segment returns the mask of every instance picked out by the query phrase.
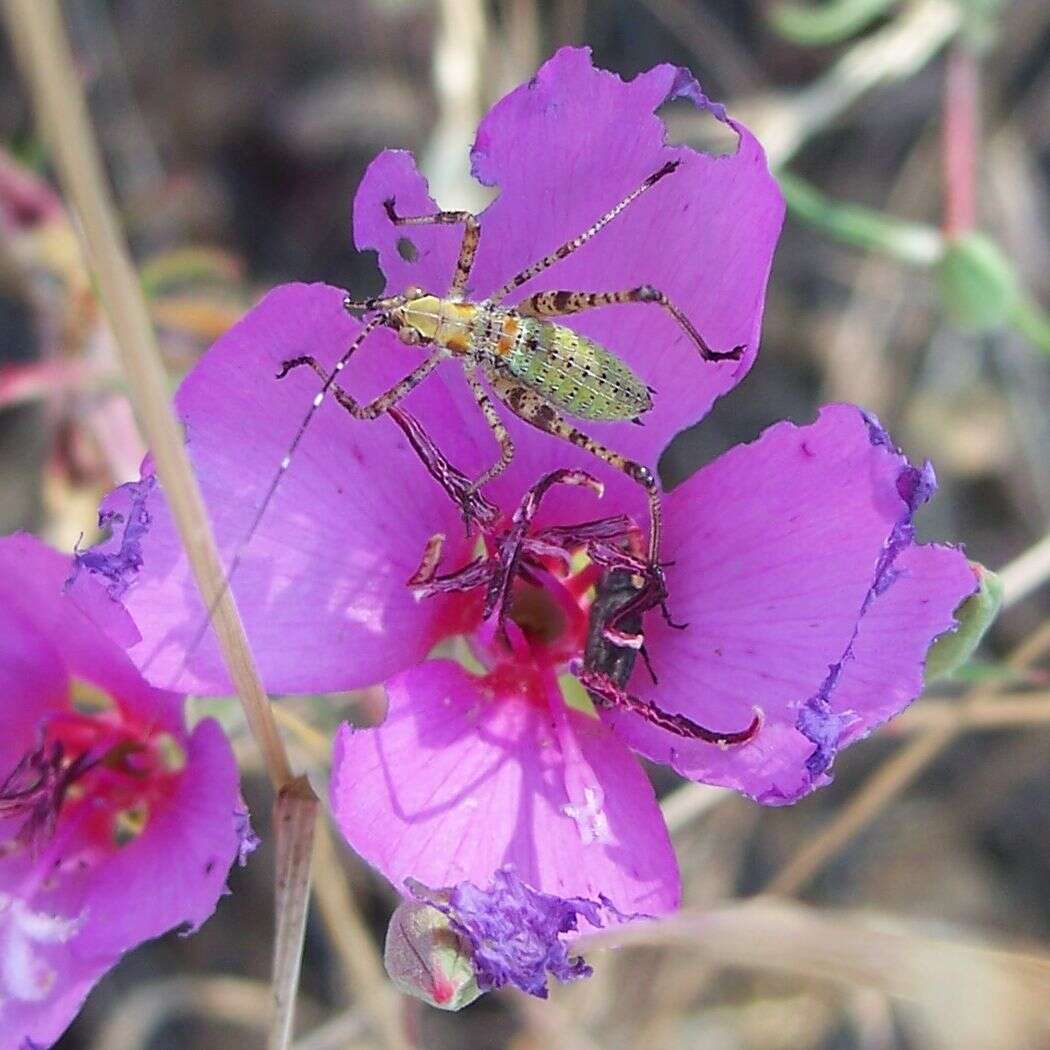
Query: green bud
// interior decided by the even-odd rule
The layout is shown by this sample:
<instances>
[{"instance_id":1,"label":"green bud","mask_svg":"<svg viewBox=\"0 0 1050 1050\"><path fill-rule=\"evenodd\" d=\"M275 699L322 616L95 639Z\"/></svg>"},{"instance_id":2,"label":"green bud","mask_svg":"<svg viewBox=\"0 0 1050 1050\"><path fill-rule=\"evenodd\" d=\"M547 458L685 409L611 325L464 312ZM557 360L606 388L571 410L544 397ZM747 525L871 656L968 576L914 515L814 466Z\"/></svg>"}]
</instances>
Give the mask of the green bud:
<instances>
[{"instance_id":1,"label":"green bud","mask_svg":"<svg viewBox=\"0 0 1050 1050\"><path fill-rule=\"evenodd\" d=\"M963 329L979 332L995 329L1007 323L1014 312L1020 292L1014 269L994 242L980 233L971 231L950 242L946 246L938 268L938 278L943 305L951 320Z\"/></svg>"},{"instance_id":2,"label":"green bud","mask_svg":"<svg viewBox=\"0 0 1050 1050\"><path fill-rule=\"evenodd\" d=\"M978 563L970 562L979 580L979 589L962 603L954 614L959 624L955 631L941 635L929 650L925 667L925 679L928 684L955 671L967 662L997 615L1002 603L1003 588L999 576Z\"/></svg>"},{"instance_id":3,"label":"green bud","mask_svg":"<svg viewBox=\"0 0 1050 1050\"><path fill-rule=\"evenodd\" d=\"M447 917L429 905L414 901L403 901L393 913L387 932L384 953L384 962L388 975L400 990L440 1009L456 1012L472 1002L482 994L476 982L472 958L467 946L451 928Z\"/></svg>"}]
</instances>

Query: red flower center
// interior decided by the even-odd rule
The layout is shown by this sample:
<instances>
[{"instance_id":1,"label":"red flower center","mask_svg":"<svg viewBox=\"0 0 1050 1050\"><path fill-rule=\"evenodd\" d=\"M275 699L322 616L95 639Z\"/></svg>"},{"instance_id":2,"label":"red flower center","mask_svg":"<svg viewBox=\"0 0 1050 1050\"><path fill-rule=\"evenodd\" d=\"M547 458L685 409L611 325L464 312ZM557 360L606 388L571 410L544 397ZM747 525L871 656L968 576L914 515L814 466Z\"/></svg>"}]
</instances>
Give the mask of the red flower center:
<instances>
[{"instance_id":1,"label":"red flower center","mask_svg":"<svg viewBox=\"0 0 1050 1050\"><path fill-rule=\"evenodd\" d=\"M92 845L107 850L121 847L143 832L156 805L169 794L186 758L181 747L170 734L139 724L97 688L75 680L71 689L70 708L52 713L39 724L38 737L0 787L0 817L20 820L13 844L39 851L52 839L60 822L74 819Z\"/></svg>"}]
</instances>

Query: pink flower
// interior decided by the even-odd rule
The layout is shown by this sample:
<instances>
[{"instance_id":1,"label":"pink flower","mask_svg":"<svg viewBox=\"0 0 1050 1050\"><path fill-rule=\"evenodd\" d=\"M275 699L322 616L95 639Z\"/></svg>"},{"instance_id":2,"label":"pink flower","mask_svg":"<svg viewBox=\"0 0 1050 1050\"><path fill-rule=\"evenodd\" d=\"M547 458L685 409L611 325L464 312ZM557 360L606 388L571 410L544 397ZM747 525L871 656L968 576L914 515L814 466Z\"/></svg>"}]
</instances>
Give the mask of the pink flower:
<instances>
[{"instance_id":1,"label":"pink flower","mask_svg":"<svg viewBox=\"0 0 1050 1050\"><path fill-rule=\"evenodd\" d=\"M583 653L595 568L564 562L601 534L612 547L647 519L640 487L578 448L507 419L518 452L510 469L484 492L496 509L487 524L485 555L452 583L441 580L472 561L475 540L412 450L412 419L357 423L332 404L317 414L243 557L233 584L267 686L274 691L328 691L385 682L390 711L377 729L339 731L333 761L331 805L350 844L401 888L408 877L435 888L488 887L506 865L532 891L652 915L677 907L678 867L651 788L632 749L698 780L730 785L763 802L788 802L826 781L835 751L903 708L921 690L924 653L977 581L959 551L913 545L911 515L932 489L932 473L913 469L874 422L850 406L831 406L810 426L779 425L708 466L664 498L669 613L688 628L676 631L651 612L644 621L645 645L659 685L637 668L629 685L635 700L587 714L566 704L561 684ZM582 314L566 322L625 360L657 392L644 426L594 424L599 439L654 469L664 446L742 378L756 354L764 290L784 208L758 143L678 69L662 65L628 83L591 67L587 52L564 50L483 120L472 155L475 176L501 192L484 214L470 298L481 299L519 269L574 236L671 158L680 166L581 249L522 289L613 290L651 283L669 294L714 347L746 346L740 361L703 362L670 319L640 304ZM211 349L182 385L176 400L221 546L233 556L319 386L306 369L277 384L280 362L308 353L330 368L360 330L334 287L293 285L277 288ZM150 529L134 538L141 565L125 596L144 637L131 653L151 681L213 691L228 687L213 638L198 639L204 618L159 489L146 495ZM394 227L383 204L393 197L400 215L436 211L409 154L387 151L369 167L354 204L357 245L376 249L392 295L411 283L442 294L451 280L460 233L452 226ZM475 476L493 461L492 441L458 369L448 364L405 399L434 444L420 447L435 477ZM737 152L715 158L667 144L654 110L670 98L686 98L737 131ZM420 360L389 331L377 328L341 378L361 400L385 389ZM411 590L423 548L436 533L447 537L438 578ZM142 487L113 493L106 513L131 511ZM506 636L482 613L486 593L505 619ZM573 482L541 491L540 479L564 468ZM427 658L438 642L476 662ZM580 470L600 478L606 491L601 505ZM595 519L599 510L612 518L588 528L562 527ZM100 553L120 557L120 536ZM758 708L762 727L747 733Z\"/></svg>"},{"instance_id":2,"label":"pink flower","mask_svg":"<svg viewBox=\"0 0 1050 1050\"><path fill-rule=\"evenodd\" d=\"M62 593L69 562L28 535L0 539L0 686L4 731L0 740L0 1049L51 1045L66 1028L94 983L129 949L176 926L197 927L212 913L242 839L237 830L244 823L235 764L227 739L213 721L202 722L189 734L182 719L183 697L151 688L100 625L126 638L135 632L122 608L88 578L76 582L76 600Z\"/></svg>"}]
</instances>

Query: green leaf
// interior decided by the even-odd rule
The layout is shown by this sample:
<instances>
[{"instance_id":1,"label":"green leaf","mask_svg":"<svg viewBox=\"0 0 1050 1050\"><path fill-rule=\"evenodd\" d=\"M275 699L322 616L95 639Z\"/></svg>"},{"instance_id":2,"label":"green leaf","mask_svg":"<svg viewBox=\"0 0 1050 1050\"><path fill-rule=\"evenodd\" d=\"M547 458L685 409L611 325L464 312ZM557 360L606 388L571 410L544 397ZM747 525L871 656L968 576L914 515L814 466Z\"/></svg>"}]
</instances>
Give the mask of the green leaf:
<instances>
[{"instance_id":1,"label":"green leaf","mask_svg":"<svg viewBox=\"0 0 1050 1050\"><path fill-rule=\"evenodd\" d=\"M978 563L970 562L979 580L979 589L961 604L954 614L959 624L956 630L942 635L932 645L927 655L925 670L926 684L952 674L966 663L995 619L1001 606L1003 593L1002 583L997 575Z\"/></svg>"},{"instance_id":2,"label":"green leaf","mask_svg":"<svg viewBox=\"0 0 1050 1050\"><path fill-rule=\"evenodd\" d=\"M770 19L772 26L780 35L793 42L805 46L821 46L839 43L859 33L890 8L896 0L832 0L817 6L804 6L793 4L781 4L771 10Z\"/></svg>"},{"instance_id":3,"label":"green leaf","mask_svg":"<svg viewBox=\"0 0 1050 1050\"><path fill-rule=\"evenodd\" d=\"M1012 266L995 243L979 232L971 231L948 243L938 268L938 281L945 311L954 323L967 331L984 332L1004 326L1013 315L1020 300L1020 289Z\"/></svg>"}]
</instances>

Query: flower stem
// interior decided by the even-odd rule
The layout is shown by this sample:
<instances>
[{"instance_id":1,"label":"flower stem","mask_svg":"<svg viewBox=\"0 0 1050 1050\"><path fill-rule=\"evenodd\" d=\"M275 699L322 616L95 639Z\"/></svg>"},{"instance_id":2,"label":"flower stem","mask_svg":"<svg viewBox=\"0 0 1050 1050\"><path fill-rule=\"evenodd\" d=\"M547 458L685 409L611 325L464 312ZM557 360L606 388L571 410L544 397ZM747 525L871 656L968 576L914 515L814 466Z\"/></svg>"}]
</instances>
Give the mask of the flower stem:
<instances>
[{"instance_id":1,"label":"flower stem","mask_svg":"<svg viewBox=\"0 0 1050 1050\"><path fill-rule=\"evenodd\" d=\"M295 779L280 790L274 806L274 820L276 851L276 929L272 975L272 984L275 1015L268 1043L270 1050L286 1050L291 1041L310 893L310 881L319 801L304 775Z\"/></svg>"},{"instance_id":2,"label":"flower stem","mask_svg":"<svg viewBox=\"0 0 1050 1050\"><path fill-rule=\"evenodd\" d=\"M979 74L977 60L973 47L962 37L957 38L949 52L944 88L942 155L944 204L943 231L946 238L952 239L973 229L976 221L976 191L975 187L978 141L978 118Z\"/></svg>"}]
</instances>

